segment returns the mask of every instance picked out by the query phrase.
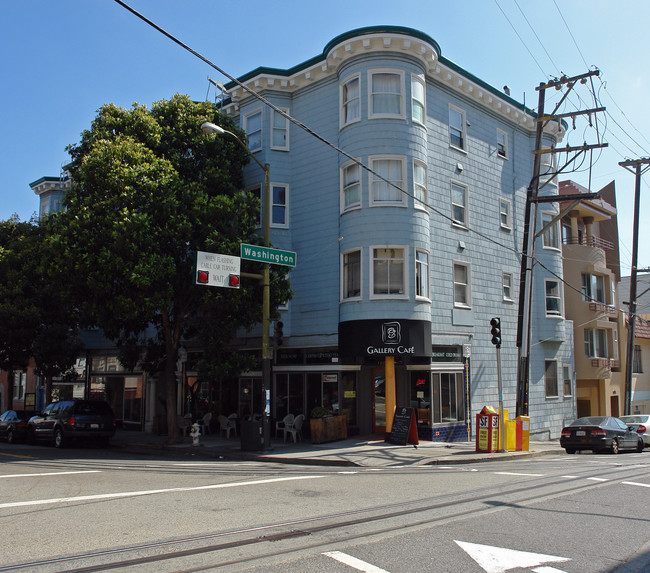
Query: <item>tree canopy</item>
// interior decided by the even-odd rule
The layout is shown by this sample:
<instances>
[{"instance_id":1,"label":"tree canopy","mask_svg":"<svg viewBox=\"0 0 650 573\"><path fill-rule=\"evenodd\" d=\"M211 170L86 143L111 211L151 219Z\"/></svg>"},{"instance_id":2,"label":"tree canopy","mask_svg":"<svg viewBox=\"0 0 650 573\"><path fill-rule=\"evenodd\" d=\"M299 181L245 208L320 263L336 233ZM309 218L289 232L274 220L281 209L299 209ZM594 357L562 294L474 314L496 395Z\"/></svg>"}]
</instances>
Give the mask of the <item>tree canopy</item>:
<instances>
[{"instance_id":1,"label":"tree canopy","mask_svg":"<svg viewBox=\"0 0 650 573\"><path fill-rule=\"evenodd\" d=\"M238 256L241 242L258 243L259 200L243 190L243 165L249 161L248 153L230 137L211 138L202 133L199 125L208 121L246 137L210 103L194 103L186 96L176 95L169 100L158 101L149 108L135 103L129 111L111 104L102 106L90 128L82 133L80 142L68 148L72 160L69 166L73 184L64 201L65 211L55 216L54 230L49 236L51 247L67 270L86 322L102 328L108 337L124 348L157 344L164 364L163 379L166 385L167 418L170 440L176 439L176 362L181 341L200 331L198 316L210 316L211 326L226 343L238 327L250 328L261 316L261 288L255 281L244 281L240 290L193 285L193 259L196 250ZM276 274L273 307L289 296L288 282ZM145 339L145 333L153 328L155 335Z\"/></svg>"}]
</instances>

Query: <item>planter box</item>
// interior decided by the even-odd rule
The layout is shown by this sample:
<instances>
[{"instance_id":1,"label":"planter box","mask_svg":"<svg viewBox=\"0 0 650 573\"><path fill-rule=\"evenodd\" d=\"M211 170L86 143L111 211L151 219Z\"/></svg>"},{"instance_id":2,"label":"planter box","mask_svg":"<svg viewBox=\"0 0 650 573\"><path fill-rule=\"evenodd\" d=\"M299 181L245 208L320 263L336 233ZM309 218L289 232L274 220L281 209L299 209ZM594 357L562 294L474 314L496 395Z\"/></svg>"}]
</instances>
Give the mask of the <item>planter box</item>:
<instances>
[{"instance_id":1,"label":"planter box","mask_svg":"<svg viewBox=\"0 0 650 573\"><path fill-rule=\"evenodd\" d=\"M311 443L322 443L345 439L347 438L347 416L330 416L332 417L316 418L310 418Z\"/></svg>"}]
</instances>

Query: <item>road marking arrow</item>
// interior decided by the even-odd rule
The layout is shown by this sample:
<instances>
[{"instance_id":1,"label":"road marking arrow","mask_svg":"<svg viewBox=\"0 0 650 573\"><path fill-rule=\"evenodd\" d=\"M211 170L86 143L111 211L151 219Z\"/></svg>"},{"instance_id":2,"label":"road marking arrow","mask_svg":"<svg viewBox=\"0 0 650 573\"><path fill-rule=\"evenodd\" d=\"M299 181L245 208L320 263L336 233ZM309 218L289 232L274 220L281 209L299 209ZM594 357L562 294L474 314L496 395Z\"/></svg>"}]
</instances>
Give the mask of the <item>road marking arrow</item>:
<instances>
[{"instance_id":1,"label":"road marking arrow","mask_svg":"<svg viewBox=\"0 0 650 573\"><path fill-rule=\"evenodd\" d=\"M569 561L569 558L541 554L471 543L458 541L454 541L475 560L487 573L502 573L511 569L533 567L551 562L560 562Z\"/></svg>"}]
</instances>

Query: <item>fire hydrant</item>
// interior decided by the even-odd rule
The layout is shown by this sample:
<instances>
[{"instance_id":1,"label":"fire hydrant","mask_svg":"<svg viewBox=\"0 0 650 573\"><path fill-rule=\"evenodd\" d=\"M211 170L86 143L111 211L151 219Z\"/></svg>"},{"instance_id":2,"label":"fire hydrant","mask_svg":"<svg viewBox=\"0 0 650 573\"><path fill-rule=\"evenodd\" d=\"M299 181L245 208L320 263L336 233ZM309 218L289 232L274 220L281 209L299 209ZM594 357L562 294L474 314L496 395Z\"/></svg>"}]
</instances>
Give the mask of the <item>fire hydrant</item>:
<instances>
[{"instance_id":1,"label":"fire hydrant","mask_svg":"<svg viewBox=\"0 0 650 573\"><path fill-rule=\"evenodd\" d=\"M200 426L198 423L194 423L193 425L192 423L190 435L192 437L193 441L192 446L198 446L200 445L199 441L200 431Z\"/></svg>"}]
</instances>

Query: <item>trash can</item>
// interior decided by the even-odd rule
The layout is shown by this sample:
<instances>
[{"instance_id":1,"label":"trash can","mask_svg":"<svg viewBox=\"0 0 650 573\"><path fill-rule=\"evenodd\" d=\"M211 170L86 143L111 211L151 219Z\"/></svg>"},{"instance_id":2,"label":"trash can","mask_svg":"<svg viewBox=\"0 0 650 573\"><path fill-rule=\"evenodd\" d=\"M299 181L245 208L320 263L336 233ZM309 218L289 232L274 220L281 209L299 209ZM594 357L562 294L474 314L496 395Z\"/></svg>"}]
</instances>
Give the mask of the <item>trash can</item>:
<instances>
[{"instance_id":1,"label":"trash can","mask_svg":"<svg viewBox=\"0 0 650 573\"><path fill-rule=\"evenodd\" d=\"M270 443L270 426L268 420L265 422L262 420L241 420L241 451L263 451Z\"/></svg>"}]
</instances>

